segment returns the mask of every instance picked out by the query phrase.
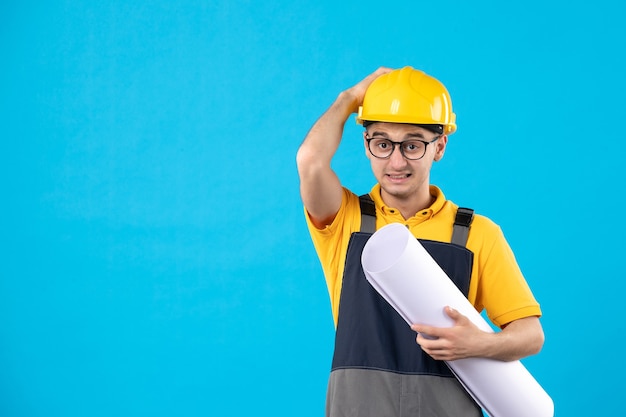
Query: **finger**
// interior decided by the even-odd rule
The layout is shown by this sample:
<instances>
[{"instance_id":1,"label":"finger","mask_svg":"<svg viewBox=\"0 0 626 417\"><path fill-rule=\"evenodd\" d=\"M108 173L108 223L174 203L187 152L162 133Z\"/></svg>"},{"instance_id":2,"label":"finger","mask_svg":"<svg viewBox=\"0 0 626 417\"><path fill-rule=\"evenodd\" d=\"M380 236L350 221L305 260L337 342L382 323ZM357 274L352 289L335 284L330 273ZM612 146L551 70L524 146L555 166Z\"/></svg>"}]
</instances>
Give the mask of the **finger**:
<instances>
[{"instance_id":1,"label":"finger","mask_svg":"<svg viewBox=\"0 0 626 417\"><path fill-rule=\"evenodd\" d=\"M442 346L439 346L436 341L425 339L419 339L418 344L423 351L427 354L433 358L437 360L444 360L450 356L449 350Z\"/></svg>"},{"instance_id":2,"label":"finger","mask_svg":"<svg viewBox=\"0 0 626 417\"><path fill-rule=\"evenodd\" d=\"M424 340L425 340L420 333L418 333L415 340L418 345L424 349L423 343L424 345Z\"/></svg>"},{"instance_id":3,"label":"finger","mask_svg":"<svg viewBox=\"0 0 626 417\"><path fill-rule=\"evenodd\" d=\"M383 67L379 67L378 69L364 78L360 83L355 86L359 91L363 95L369 86L374 80L380 76L393 71L392 68Z\"/></svg>"},{"instance_id":4,"label":"finger","mask_svg":"<svg viewBox=\"0 0 626 417\"><path fill-rule=\"evenodd\" d=\"M374 73L375 76L379 76L383 74L389 73L389 72L393 71L393 69L388 67L382 67L382 66L378 68Z\"/></svg>"},{"instance_id":5,"label":"finger","mask_svg":"<svg viewBox=\"0 0 626 417\"><path fill-rule=\"evenodd\" d=\"M457 319L460 315L460 313L455 309L449 306L445 306L447 307L444 307L444 311L449 317L453 319Z\"/></svg>"},{"instance_id":6,"label":"finger","mask_svg":"<svg viewBox=\"0 0 626 417\"><path fill-rule=\"evenodd\" d=\"M421 332L417 334L416 339L417 343L421 346L425 346L429 348L430 349L434 349L438 347L441 343L441 339L432 335Z\"/></svg>"},{"instance_id":7,"label":"finger","mask_svg":"<svg viewBox=\"0 0 626 417\"><path fill-rule=\"evenodd\" d=\"M437 337L439 334L438 328L429 326L421 325L413 325L412 324L411 329L418 333L426 335L428 335L428 337Z\"/></svg>"},{"instance_id":8,"label":"finger","mask_svg":"<svg viewBox=\"0 0 626 417\"><path fill-rule=\"evenodd\" d=\"M452 308L452 307L447 306L444 310L447 315L458 324L464 322L464 320L470 320L467 317L462 314L457 310Z\"/></svg>"}]
</instances>

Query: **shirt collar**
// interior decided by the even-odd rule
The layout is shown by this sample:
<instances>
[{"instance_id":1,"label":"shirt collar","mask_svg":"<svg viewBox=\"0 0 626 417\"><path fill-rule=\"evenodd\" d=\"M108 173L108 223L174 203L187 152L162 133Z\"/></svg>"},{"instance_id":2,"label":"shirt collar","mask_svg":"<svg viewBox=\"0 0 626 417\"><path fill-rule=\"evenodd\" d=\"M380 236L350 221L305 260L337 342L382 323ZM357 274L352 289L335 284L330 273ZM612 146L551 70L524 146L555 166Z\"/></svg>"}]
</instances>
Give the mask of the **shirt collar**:
<instances>
[{"instance_id":1,"label":"shirt collar","mask_svg":"<svg viewBox=\"0 0 626 417\"><path fill-rule=\"evenodd\" d=\"M441 189L434 185L429 186L430 194L436 199L430 206L420 211L415 215L421 217L427 216L431 217L441 211L445 203L445 197ZM398 210L392 207L387 206L382 199L381 194L381 189L380 184L377 183L371 190L370 194L377 208L381 210L385 214L399 214Z\"/></svg>"}]
</instances>

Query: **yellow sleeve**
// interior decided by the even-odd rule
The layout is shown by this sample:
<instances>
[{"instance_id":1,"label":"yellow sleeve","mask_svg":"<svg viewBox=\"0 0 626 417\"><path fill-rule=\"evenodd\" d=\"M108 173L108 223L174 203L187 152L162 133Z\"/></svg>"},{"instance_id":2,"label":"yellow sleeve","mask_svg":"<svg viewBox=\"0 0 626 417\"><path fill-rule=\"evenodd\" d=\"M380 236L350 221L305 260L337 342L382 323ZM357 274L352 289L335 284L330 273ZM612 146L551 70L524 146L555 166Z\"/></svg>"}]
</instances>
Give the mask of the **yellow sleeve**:
<instances>
[{"instance_id":1,"label":"yellow sleeve","mask_svg":"<svg viewBox=\"0 0 626 417\"><path fill-rule=\"evenodd\" d=\"M348 244L352 233L360 229L360 212L358 196L357 196L344 187L341 206L332 223L323 228L319 229L313 225L305 207L305 215L309 231L324 273L330 298L333 317L336 324L338 315L339 300L341 292L342 279Z\"/></svg>"},{"instance_id":2,"label":"yellow sleeve","mask_svg":"<svg viewBox=\"0 0 626 417\"><path fill-rule=\"evenodd\" d=\"M477 217L478 223L482 223L485 231L481 249L475 254L476 258L474 264L478 269L476 278L477 282L475 306L484 307L490 320L499 327L503 326L515 320L532 316L541 316L540 306L535 299L521 271L512 251L499 226L484 217ZM474 223L472 227L478 226Z\"/></svg>"}]
</instances>

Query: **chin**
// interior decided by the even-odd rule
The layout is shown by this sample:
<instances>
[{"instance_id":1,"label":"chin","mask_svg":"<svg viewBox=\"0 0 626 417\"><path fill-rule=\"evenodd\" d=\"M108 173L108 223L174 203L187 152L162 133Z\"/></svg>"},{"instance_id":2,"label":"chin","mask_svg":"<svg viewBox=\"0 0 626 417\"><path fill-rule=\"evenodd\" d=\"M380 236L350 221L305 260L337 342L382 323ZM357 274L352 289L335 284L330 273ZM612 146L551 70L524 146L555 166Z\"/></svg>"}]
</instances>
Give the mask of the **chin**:
<instances>
[{"instance_id":1,"label":"chin","mask_svg":"<svg viewBox=\"0 0 626 417\"><path fill-rule=\"evenodd\" d=\"M411 197L415 192L411 189L407 189L406 187L390 186L381 186L382 190L389 195L397 199L403 199Z\"/></svg>"}]
</instances>

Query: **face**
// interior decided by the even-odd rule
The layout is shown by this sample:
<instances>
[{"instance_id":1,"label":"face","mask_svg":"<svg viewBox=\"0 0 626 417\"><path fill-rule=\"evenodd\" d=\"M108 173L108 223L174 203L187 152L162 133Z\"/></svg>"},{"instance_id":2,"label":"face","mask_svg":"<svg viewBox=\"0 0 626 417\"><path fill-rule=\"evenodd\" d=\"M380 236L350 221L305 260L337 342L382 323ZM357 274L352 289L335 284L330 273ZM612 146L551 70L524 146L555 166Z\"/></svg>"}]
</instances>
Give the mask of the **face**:
<instances>
[{"instance_id":1,"label":"face","mask_svg":"<svg viewBox=\"0 0 626 417\"><path fill-rule=\"evenodd\" d=\"M397 145L389 158L385 159L375 158L368 149L367 140L364 141L366 154L370 161L373 173L380 185L383 199L388 204L397 206L429 197L429 176L433 161L439 161L443 156L447 142L447 135L441 135L438 140L427 145L425 155L419 160L408 160L401 154L400 149ZM421 140L429 143L439 135L426 129L413 125L408 124L386 123L380 122L371 124L364 133L364 138L385 138L395 142L402 142L410 140Z\"/></svg>"}]
</instances>

